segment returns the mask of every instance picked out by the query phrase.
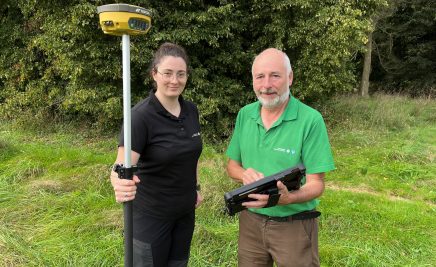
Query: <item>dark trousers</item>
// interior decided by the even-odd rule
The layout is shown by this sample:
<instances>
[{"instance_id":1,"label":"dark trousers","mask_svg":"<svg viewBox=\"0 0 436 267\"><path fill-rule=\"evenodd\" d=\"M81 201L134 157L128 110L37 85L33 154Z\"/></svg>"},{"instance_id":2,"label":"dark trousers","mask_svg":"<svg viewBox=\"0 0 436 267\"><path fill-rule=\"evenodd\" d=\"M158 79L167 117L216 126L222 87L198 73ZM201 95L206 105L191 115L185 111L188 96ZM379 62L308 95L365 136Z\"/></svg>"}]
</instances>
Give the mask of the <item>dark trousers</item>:
<instances>
[{"instance_id":1,"label":"dark trousers","mask_svg":"<svg viewBox=\"0 0 436 267\"><path fill-rule=\"evenodd\" d=\"M153 217L142 213L134 213L133 238L133 260L134 266L161 267L186 267L188 263L190 248L195 222L195 209L193 211L177 219L165 219Z\"/></svg>"}]
</instances>

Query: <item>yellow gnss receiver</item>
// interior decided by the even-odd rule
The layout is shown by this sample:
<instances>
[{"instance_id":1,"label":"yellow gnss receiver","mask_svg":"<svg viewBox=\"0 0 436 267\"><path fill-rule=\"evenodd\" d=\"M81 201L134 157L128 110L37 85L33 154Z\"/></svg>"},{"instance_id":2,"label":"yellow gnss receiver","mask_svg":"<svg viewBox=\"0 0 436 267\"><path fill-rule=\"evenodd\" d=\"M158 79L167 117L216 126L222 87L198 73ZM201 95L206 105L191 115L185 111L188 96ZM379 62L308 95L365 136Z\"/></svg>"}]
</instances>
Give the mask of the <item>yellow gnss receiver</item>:
<instances>
[{"instance_id":1,"label":"yellow gnss receiver","mask_svg":"<svg viewBox=\"0 0 436 267\"><path fill-rule=\"evenodd\" d=\"M151 11L144 8L132 5L126 4L110 4L97 7L97 12L99 15L99 20L101 27L105 34L115 35L120 36L125 34L130 35L135 35L146 34L150 30L151 26Z\"/></svg>"}]
</instances>

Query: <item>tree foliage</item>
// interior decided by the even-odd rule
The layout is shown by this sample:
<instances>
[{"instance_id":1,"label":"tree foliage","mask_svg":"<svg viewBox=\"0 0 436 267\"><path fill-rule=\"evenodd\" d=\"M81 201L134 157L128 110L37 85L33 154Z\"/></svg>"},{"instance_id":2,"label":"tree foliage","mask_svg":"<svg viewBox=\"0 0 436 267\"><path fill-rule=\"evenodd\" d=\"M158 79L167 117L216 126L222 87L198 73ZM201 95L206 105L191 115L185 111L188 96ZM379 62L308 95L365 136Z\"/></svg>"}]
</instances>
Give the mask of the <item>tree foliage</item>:
<instances>
[{"instance_id":1,"label":"tree foliage","mask_svg":"<svg viewBox=\"0 0 436 267\"><path fill-rule=\"evenodd\" d=\"M198 104L201 114L201 122L211 137L219 139L229 136L236 112L244 105L255 99L251 89L251 64L255 55L267 47L277 47L287 52L293 64L294 74L293 94L308 101L327 97L336 93L351 91L356 84L355 56L362 50L366 41L366 33L371 27L368 19L373 11L385 1L379 0L350 1L284 0L257 0L225 1L180 0L176 1L130 1L131 4L151 9L153 13L152 28L147 36L132 37L131 52L131 76L133 103L146 96L153 85L147 71L153 51L164 41L175 42L185 47L190 55L192 71L184 96ZM41 118L76 119L88 121L99 126L114 127L122 120L122 72L120 38L103 34L98 25L97 6L114 2L110 1L59 0L23 1L7 0L0 8L0 91L0 110L3 118L10 118L25 113Z\"/></svg>"},{"instance_id":2,"label":"tree foliage","mask_svg":"<svg viewBox=\"0 0 436 267\"><path fill-rule=\"evenodd\" d=\"M374 41L375 53L373 61L376 62L372 76L372 80L377 83L386 90L401 92L408 92L413 95L424 94L434 94L436 81L436 1L416 0L412 1L398 0L391 0L388 15L379 17L377 23L377 27L374 33Z\"/></svg>"}]
</instances>

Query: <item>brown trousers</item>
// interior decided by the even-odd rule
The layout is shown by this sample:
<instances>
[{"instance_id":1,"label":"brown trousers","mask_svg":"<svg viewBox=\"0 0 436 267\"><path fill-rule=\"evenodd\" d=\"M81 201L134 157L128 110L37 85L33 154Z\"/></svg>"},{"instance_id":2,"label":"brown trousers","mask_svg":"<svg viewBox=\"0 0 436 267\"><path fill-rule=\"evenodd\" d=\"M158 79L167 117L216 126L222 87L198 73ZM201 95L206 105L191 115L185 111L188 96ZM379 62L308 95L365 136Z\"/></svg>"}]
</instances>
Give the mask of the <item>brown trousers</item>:
<instances>
[{"instance_id":1,"label":"brown trousers","mask_svg":"<svg viewBox=\"0 0 436 267\"><path fill-rule=\"evenodd\" d=\"M239 220L238 262L239 267L272 267L274 261L278 267L289 267L320 266L319 262L318 247L318 219L294 220L290 219L289 221L281 222L270 220L268 217L245 210L240 213Z\"/></svg>"}]
</instances>

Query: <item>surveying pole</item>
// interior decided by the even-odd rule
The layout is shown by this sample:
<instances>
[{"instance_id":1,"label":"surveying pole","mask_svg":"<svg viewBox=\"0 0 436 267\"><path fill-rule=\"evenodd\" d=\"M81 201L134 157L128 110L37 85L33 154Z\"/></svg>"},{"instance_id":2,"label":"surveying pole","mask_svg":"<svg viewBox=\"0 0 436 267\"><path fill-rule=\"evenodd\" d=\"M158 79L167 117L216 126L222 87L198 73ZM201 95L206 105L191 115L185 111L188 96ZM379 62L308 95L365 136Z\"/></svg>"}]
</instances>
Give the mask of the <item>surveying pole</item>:
<instances>
[{"instance_id":1,"label":"surveying pole","mask_svg":"<svg viewBox=\"0 0 436 267\"><path fill-rule=\"evenodd\" d=\"M122 53L123 75L123 107L125 160L123 166L117 171L120 178L132 180L134 171L136 170L136 166L131 166L131 109L130 66L130 35L138 35L145 34L150 30L151 24L151 11L137 6L125 4L110 4L97 7L97 12L99 15L99 23L104 33L109 35L122 36ZM124 266L128 267L133 266L133 217L132 212L133 210L132 201L128 201L123 203L124 223Z\"/></svg>"}]
</instances>

